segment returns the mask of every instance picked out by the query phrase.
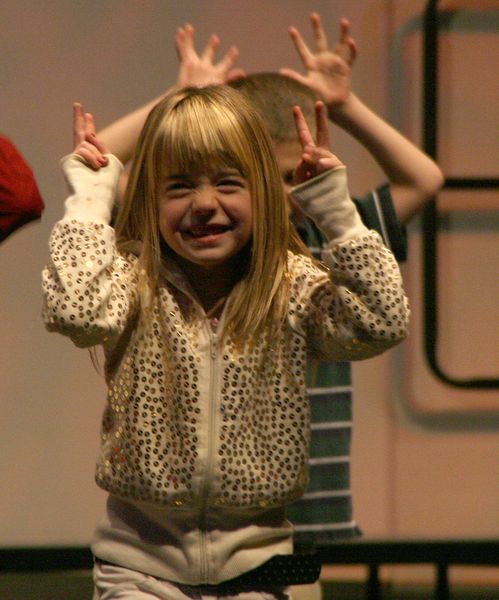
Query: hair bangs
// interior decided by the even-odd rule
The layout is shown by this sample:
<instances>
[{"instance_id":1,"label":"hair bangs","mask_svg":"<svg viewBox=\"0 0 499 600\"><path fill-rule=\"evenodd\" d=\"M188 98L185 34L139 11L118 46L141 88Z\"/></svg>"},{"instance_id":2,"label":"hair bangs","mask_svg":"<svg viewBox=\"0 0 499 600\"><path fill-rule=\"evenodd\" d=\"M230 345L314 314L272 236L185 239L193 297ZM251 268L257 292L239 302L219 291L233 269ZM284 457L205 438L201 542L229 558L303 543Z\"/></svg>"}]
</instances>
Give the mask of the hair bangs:
<instances>
[{"instance_id":1,"label":"hair bangs","mask_svg":"<svg viewBox=\"0 0 499 600\"><path fill-rule=\"evenodd\" d=\"M207 98L196 96L183 98L164 118L155 141L154 162L161 179L171 176L202 172L207 173L228 167L236 169L244 177L248 177L249 167L241 158L245 156L244 147L244 132L234 115L209 102Z\"/></svg>"}]
</instances>

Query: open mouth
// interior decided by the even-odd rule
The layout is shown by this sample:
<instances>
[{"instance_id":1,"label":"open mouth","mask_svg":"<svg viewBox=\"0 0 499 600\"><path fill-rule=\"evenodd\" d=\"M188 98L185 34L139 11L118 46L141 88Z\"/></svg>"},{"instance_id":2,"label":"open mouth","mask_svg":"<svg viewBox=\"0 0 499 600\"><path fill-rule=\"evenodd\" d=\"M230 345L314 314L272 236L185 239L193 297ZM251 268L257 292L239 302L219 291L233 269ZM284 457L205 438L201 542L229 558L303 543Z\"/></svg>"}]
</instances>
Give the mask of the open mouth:
<instances>
[{"instance_id":1,"label":"open mouth","mask_svg":"<svg viewBox=\"0 0 499 600\"><path fill-rule=\"evenodd\" d=\"M232 227L228 225L218 225L196 225L191 227L184 231L184 234L196 238L210 237L222 234L232 229Z\"/></svg>"}]
</instances>

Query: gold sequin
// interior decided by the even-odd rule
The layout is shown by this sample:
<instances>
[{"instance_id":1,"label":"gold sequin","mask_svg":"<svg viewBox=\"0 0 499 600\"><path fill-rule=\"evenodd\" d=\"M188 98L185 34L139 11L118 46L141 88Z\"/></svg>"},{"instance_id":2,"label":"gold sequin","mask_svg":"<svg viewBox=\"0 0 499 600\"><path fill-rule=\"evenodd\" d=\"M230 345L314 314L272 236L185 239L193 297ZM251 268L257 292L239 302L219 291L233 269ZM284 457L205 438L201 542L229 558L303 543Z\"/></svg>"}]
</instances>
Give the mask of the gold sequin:
<instances>
[{"instance_id":1,"label":"gold sequin","mask_svg":"<svg viewBox=\"0 0 499 600\"><path fill-rule=\"evenodd\" d=\"M78 346L104 345L106 354L106 375L109 383L108 398L102 421L100 457L96 469L96 480L101 487L118 496L174 507L193 506L199 494L209 490L209 503L230 507L268 507L284 504L300 495L307 483L309 412L305 380L307 357L351 359L368 357L385 349L405 335L408 311L396 263L374 232L325 252L330 274L318 269L308 258L290 255L287 274L290 292L288 320L242 347L229 341L223 348L216 344L218 329L212 329L198 306L173 280L162 280L158 297L153 301L148 319L138 318L138 264L136 256L118 254L114 242L114 231L108 226L62 221L55 227L50 244L52 263L44 270L44 317L47 328L69 335ZM213 455L206 456L207 437L212 441ZM208 467L215 476L209 483L204 480Z\"/></svg>"}]
</instances>

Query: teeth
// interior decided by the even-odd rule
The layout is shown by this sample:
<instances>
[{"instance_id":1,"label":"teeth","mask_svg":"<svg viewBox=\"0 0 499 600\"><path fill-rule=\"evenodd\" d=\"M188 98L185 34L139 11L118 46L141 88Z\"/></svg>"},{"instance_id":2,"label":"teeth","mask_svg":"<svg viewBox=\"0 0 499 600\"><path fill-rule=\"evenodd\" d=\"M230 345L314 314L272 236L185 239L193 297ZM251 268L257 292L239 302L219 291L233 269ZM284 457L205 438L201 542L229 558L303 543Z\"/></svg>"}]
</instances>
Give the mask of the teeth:
<instances>
[{"instance_id":1,"label":"teeth","mask_svg":"<svg viewBox=\"0 0 499 600\"><path fill-rule=\"evenodd\" d=\"M223 226L218 227L198 228L191 228L190 233L195 237L201 237L221 233L227 230L227 228Z\"/></svg>"}]
</instances>

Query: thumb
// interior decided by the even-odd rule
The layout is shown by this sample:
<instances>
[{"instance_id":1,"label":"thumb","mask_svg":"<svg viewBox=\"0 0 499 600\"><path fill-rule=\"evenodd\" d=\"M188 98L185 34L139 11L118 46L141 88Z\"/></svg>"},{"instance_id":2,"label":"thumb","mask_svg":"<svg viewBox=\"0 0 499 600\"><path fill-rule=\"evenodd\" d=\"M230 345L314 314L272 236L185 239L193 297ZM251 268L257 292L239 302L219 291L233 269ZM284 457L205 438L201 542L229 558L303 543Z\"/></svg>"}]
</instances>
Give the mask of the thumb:
<instances>
[{"instance_id":1,"label":"thumb","mask_svg":"<svg viewBox=\"0 0 499 600\"><path fill-rule=\"evenodd\" d=\"M247 75L246 71L242 69L233 69L227 73L226 82L229 83L245 78Z\"/></svg>"}]
</instances>

